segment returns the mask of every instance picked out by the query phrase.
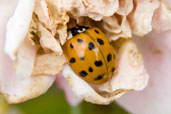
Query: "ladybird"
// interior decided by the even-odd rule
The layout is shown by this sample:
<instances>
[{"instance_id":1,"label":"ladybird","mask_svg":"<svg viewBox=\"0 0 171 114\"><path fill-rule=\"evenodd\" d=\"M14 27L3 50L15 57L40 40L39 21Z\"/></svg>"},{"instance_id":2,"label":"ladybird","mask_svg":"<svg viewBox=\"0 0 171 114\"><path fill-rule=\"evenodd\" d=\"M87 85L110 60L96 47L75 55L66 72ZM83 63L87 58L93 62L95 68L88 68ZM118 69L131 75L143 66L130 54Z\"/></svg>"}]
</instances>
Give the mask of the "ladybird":
<instances>
[{"instance_id":1,"label":"ladybird","mask_svg":"<svg viewBox=\"0 0 171 114\"><path fill-rule=\"evenodd\" d=\"M68 39L62 47L65 55L73 71L81 78L89 83L96 84L101 84L107 81L113 74L115 70L116 62L115 57L115 53L113 48L109 42L107 37L106 36L99 28L94 27L90 27L78 26L80 27L75 27L70 29L69 31L69 35Z\"/></svg>"}]
</instances>

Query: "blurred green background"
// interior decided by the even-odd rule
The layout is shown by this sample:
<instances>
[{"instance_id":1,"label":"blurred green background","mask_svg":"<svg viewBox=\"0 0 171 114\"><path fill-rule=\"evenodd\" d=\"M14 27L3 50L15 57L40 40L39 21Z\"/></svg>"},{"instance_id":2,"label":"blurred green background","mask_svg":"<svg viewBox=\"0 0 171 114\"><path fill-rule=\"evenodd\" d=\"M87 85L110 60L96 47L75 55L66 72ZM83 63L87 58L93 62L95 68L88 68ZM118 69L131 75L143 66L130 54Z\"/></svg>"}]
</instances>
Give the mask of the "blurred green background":
<instances>
[{"instance_id":1,"label":"blurred green background","mask_svg":"<svg viewBox=\"0 0 171 114\"><path fill-rule=\"evenodd\" d=\"M8 112L7 114L129 114L128 112L121 107L115 102L114 102L109 105L97 105L85 102L82 102L78 105L74 107L70 106L66 100L65 97L64 92L56 86L54 84L53 87L50 88L46 94L40 96L40 97L24 102L20 104L14 105L6 105L1 99L0 107L0 111L1 109L0 114L5 114L5 109L9 111ZM4 112L1 112L1 111L3 111L4 109Z\"/></svg>"}]
</instances>

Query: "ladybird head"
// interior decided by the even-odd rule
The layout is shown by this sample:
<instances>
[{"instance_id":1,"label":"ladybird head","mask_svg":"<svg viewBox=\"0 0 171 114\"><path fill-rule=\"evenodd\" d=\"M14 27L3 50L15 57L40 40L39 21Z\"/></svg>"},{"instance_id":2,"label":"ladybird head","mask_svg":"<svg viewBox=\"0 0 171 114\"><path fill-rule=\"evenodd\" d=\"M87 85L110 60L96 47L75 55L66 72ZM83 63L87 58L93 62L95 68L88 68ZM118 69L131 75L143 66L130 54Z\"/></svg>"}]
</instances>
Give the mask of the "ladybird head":
<instances>
[{"instance_id":1,"label":"ladybird head","mask_svg":"<svg viewBox=\"0 0 171 114\"><path fill-rule=\"evenodd\" d=\"M87 30L89 27L85 26L78 26L74 27L68 30L68 36L67 40L71 39L72 37Z\"/></svg>"}]
</instances>

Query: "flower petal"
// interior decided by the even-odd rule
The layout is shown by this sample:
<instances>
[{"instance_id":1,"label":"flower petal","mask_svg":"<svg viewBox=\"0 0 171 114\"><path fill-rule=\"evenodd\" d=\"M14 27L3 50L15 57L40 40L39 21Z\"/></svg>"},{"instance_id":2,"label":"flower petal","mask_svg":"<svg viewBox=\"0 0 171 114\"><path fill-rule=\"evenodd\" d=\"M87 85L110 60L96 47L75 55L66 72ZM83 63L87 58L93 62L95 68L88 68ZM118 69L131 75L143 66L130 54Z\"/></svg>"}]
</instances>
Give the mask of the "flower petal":
<instances>
[{"instance_id":1,"label":"flower petal","mask_svg":"<svg viewBox=\"0 0 171 114\"><path fill-rule=\"evenodd\" d=\"M22 44L19 49L17 55L17 61L15 65L15 67L16 71L14 73L13 69L11 64L7 63L7 60L8 59L4 59L5 61L1 64L3 64L4 74L1 75L4 77L1 77L0 84L1 91L5 96L6 99L8 103L18 103L26 100L32 98L36 97L42 94L47 91L47 89L51 86L55 79L55 76L47 76L35 77L31 77L31 75L32 71L37 50L35 46L34 48L27 39L22 43ZM8 68L8 71L4 69L7 68ZM5 67L5 63L7 66L7 67ZM11 66L9 66L7 65L11 65Z\"/></svg>"},{"instance_id":2,"label":"flower petal","mask_svg":"<svg viewBox=\"0 0 171 114\"><path fill-rule=\"evenodd\" d=\"M118 45L122 45L119 50L118 59L118 65L117 72L112 78L112 79L105 83L101 85L97 85L99 90L111 93L112 92L120 89L125 90L140 90L144 89L147 85L148 81L148 75L145 68L144 67L142 58L141 54L137 48L135 44L132 40L128 39L119 39L119 41L116 41L113 45L117 46ZM120 43L116 43L120 41Z\"/></svg>"},{"instance_id":3,"label":"flower petal","mask_svg":"<svg viewBox=\"0 0 171 114\"><path fill-rule=\"evenodd\" d=\"M5 51L11 58L11 59L15 60L16 58L16 52L19 46L23 41L28 31L32 16L32 13L34 8L34 4L35 0L20 0L15 11L13 16L9 19L7 26L6 39L5 47Z\"/></svg>"},{"instance_id":4,"label":"flower petal","mask_svg":"<svg viewBox=\"0 0 171 114\"><path fill-rule=\"evenodd\" d=\"M133 12L128 16L129 22L131 24L132 30L134 34L142 36L148 33L152 30L152 26L151 24L152 20L152 16L153 16L155 10L159 7L160 3L158 0L151 0L153 1L147 0L135 0L135 4L137 4L133 7L135 7Z\"/></svg>"},{"instance_id":5,"label":"flower petal","mask_svg":"<svg viewBox=\"0 0 171 114\"><path fill-rule=\"evenodd\" d=\"M82 101L82 99L75 95L69 87L66 80L65 81L64 76L63 78L61 74L57 74L59 75L56 77L56 84L61 88L64 90L67 101L73 106L75 106Z\"/></svg>"},{"instance_id":6,"label":"flower petal","mask_svg":"<svg viewBox=\"0 0 171 114\"><path fill-rule=\"evenodd\" d=\"M55 75L59 73L59 71L60 73L63 67L66 62L66 60L64 56L64 55L59 56L59 55L57 56L56 54L52 53L48 53L46 54L37 54L36 58L35 59L34 67L32 71L32 76L50 75Z\"/></svg>"},{"instance_id":7,"label":"flower petal","mask_svg":"<svg viewBox=\"0 0 171 114\"><path fill-rule=\"evenodd\" d=\"M60 55L62 55L62 51L63 52L61 47L59 41L57 41L53 35L50 33L52 32L50 32L40 24L38 24L39 30L41 35L40 39L40 43L43 49L44 47L45 50L48 49L52 50L55 54Z\"/></svg>"},{"instance_id":8,"label":"flower petal","mask_svg":"<svg viewBox=\"0 0 171 114\"><path fill-rule=\"evenodd\" d=\"M63 10L70 11L71 11L70 13L75 16L78 17L83 16L87 16L97 21L102 19L105 16L110 16L114 14L117 10L119 6L118 0L69 0L71 1L65 0L57 0L56 4L58 8L59 11ZM108 10L109 9L111 10Z\"/></svg>"},{"instance_id":9,"label":"flower petal","mask_svg":"<svg viewBox=\"0 0 171 114\"><path fill-rule=\"evenodd\" d=\"M0 6L1 11L6 12L4 13L0 13L0 17L3 17L0 23L0 27L1 29L0 33L1 37L0 44L0 50L1 54L0 59L0 92L5 95L6 99L9 103L18 103L35 97L47 91L47 89L51 86L55 79L55 76L49 76L31 77L30 75L33 68L35 55L36 55L37 49L25 40L21 44L23 45L18 45L19 49L17 52L16 56L15 69L13 67L13 61L10 60L8 56L4 53L3 48L3 44L5 36L5 28L6 20L13 10L17 2L17 0L10 1L6 0L8 1L1 2ZM16 43L18 40L16 36L14 39L17 40L11 43ZM17 36L21 36L22 33L19 33L20 35L15 35ZM25 2L26 4L29 2ZM18 10L22 11L21 9ZM16 74L15 72L16 69Z\"/></svg>"},{"instance_id":10,"label":"flower petal","mask_svg":"<svg viewBox=\"0 0 171 114\"><path fill-rule=\"evenodd\" d=\"M105 30L105 32L108 38L111 38L108 40L115 40L121 37L126 38L130 38L132 37L132 33L131 28L125 15L122 16L122 15L115 14L115 15L108 17L104 17L103 19L103 23L102 23Z\"/></svg>"},{"instance_id":11,"label":"flower petal","mask_svg":"<svg viewBox=\"0 0 171 114\"><path fill-rule=\"evenodd\" d=\"M116 95L114 94L108 97L104 97L99 94L86 82L78 77L72 70L69 65L66 65L64 68L62 73L64 77L67 81L69 86L74 93L79 97L87 101L88 102L89 102L97 104L108 104L125 93L125 92L120 93Z\"/></svg>"},{"instance_id":12,"label":"flower petal","mask_svg":"<svg viewBox=\"0 0 171 114\"><path fill-rule=\"evenodd\" d=\"M133 0L120 0L119 3L119 7L117 13L120 15L128 15L133 9L134 5L133 4Z\"/></svg>"},{"instance_id":13,"label":"flower petal","mask_svg":"<svg viewBox=\"0 0 171 114\"><path fill-rule=\"evenodd\" d=\"M171 69L170 71L171 65L171 44L171 31L166 31L168 32L158 33L153 32L143 38L135 38L137 44L142 52L147 70L150 76L150 78L149 85L143 91L139 92L133 92L126 95L120 99L119 98L118 102L132 113L139 114L170 114L171 112L170 108L171 102L171 98L170 100L171 93L170 89L171 85L170 81L171 79Z\"/></svg>"},{"instance_id":14,"label":"flower petal","mask_svg":"<svg viewBox=\"0 0 171 114\"><path fill-rule=\"evenodd\" d=\"M154 14L152 23L154 30L158 31L158 32L162 31L171 30L171 7L169 7L167 3L163 0L161 0L161 2L160 7L156 10Z\"/></svg>"}]
</instances>

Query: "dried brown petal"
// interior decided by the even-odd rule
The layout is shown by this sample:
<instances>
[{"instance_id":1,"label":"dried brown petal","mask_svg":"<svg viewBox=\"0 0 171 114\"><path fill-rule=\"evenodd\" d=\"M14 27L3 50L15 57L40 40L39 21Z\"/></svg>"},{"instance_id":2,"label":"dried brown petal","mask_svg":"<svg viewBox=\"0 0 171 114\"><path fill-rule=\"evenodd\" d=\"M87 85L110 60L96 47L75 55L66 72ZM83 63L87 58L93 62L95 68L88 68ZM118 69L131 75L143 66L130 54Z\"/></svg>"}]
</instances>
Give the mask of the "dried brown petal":
<instances>
[{"instance_id":1,"label":"dried brown petal","mask_svg":"<svg viewBox=\"0 0 171 114\"><path fill-rule=\"evenodd\" d=\"M119 5L118 2L118 0L69 0L71 1L65 0L57 0L56 4L59 10L59 11L63 11L63 10L67 11L71 11L69 12L76 17L87 16L97 21L97 20L101 20L104 16L110 16L114 14L117 10ZM108 10L109 9L111 10Z\"/></svg>"},{"instance_id":2,"label":"dried brown petal","mask_svg":"<svg viewBox=\"0 0 171 114\"><path fill-rule=\"evenodd\" d=\"M32 74L32 76L47 75L55 75L59 73L62 69L64 64L66 63L66 59L65 59L64 55L57 56L57 55L53 53L50 53L46 54L41 54L36 56L34 68Z\"/></svg>"},{"instance_id":3,"label":"dried brown petal","mask_svg":"<svg viewBox=\"0 0 171 114\"><path fill-rule=\"evenodd\" d=\"M40 35L40 44L45 50L48 49L52 50L55 54L59 55L63 54L61 53L63 52L58 40L55 39L49 31L40 24L38 24Z\"/></svg>"},{"instance_id":4,"label":"dried brown petal","mask_svg":"<svg viewBox=\"0 0 171 114\"><path fill-rule=\"evenodd\" d=\"M120 15L128 15L133 9L134 5L133 4L133 0L119 0L119 7L117 13Z\"/></svg>"},{"instance_id":5,"label":"dried brown petal","mask_svg":"<svg viewBox=\"0 0 171 114\"><path fill-rule=\"evenodd\" d=\"M35 9L34 11L38 17L41 23L42 22L44 24L47 29L51 31L52 36L56 36L57 33L59 36L59 38L62 45L66 40L67 34L67 24L69 20L69 18L65 11L61 11L61 12L58 11L56 6L55 5L53 0L36 0Z\"/></svg>"},{"instance_id":6,"label":"dried brown petal","mask_svg":"<svg viewBox=\"0 0 171 114\"><path fill-rule=\"evenodd\" d=\"M161 0L161 2L160 6L155 12L153 18L153 23L152 23L154 30L159 31L157 32L162 31L171 30L171 7L170 7L166 4L164 0Z\"/></svg>"},{"instance_id":7,"label":"dried brown petal","mask_svg":"<svg viewBox=\"0 0 171 114\"><path fill-rule=\"evenodd\" d=\"M115 14L115 15L108 17L104 17L103 20L103 26L105 30L106 35L108 36L109 40L115 40L121 37L129 38L132 37L131 29L126 17L127 16L123 16L121 15Z\"/></svg>"},{"instance_id":8,"label":"dried brown petal","mask_svg":"<svg viewBox=\"0 0 171 114\"><path fill-rule=\"evenodd\" d=\"M137 35L142 36L148 33L152 30L152 24L151 26L152 21L152 17L154 13L154 12L159 6L160 2L157 0L135 0L135 2L134 11L128 16L129 22L131 26L132 32Z\"/></svg>"}]
</instances>

